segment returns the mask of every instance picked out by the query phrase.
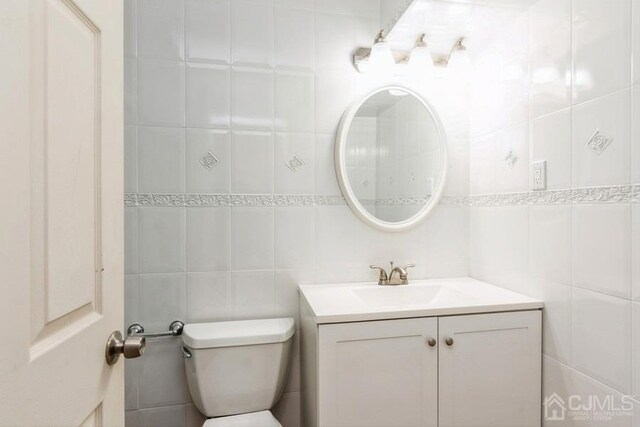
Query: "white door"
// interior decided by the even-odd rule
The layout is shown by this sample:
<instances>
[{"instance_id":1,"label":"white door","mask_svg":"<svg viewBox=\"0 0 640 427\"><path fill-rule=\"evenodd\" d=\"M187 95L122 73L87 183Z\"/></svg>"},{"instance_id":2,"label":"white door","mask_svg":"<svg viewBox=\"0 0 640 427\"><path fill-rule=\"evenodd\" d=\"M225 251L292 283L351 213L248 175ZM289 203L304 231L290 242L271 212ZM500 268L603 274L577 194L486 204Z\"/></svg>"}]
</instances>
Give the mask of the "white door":
<instances>
[{"instance_id":1,"label":"white door","mask_svg":"<svg viewBox=\"0 0 640 427\"><path fill-rule=\"evenodd\" d=\"M124 422L123 403L123 362L109 367L105 361L105 344L111 332L123 327L123 292L122 111L122 0L1 0L0 8L0 204L0 426L122 426Z\"/></svg>"},{"instance_id":2,"label":"white door","mask_svg":"<svg viewBox=\"0 0 640 427\"><path fill-rule=\"evenodd\" d=\"M541 395L541 312L537 311L444 317L439 319L439 427L540 427Z\"/></svg>"},{"instance_id":3,"label":"white door","mask_svg":"<svg viewBox=\"0 0 640 427\"><path fill-rule=\"evenodd\" d=\"M318 401L319 427L437 427L437 318L410 319L321 325L319 329L319 343Z\"/></svg>"}]
</instances>

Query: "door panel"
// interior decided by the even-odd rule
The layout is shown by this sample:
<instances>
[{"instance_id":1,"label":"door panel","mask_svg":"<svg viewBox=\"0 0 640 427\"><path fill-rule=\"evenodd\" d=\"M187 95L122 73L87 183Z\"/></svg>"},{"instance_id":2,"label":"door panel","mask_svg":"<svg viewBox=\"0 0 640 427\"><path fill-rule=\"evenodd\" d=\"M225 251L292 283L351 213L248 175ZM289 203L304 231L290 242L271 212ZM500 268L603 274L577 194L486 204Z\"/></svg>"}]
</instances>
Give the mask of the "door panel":
<instances>
[{"instance_id":1,"label":"door panel","mask_svg":"<svg viewBox=\"0 0 640 427\"><path fill-rule=\"evenodd\" d=\"M412 427L437 426L437 349L426 344L428 338L437 338L437 320L433 318L383 321L325 325L320 328L319 343L319 426Z\"/></svg>"},{"instance_id":2,"label":"door panel","mask_svg":"<svg viewBox=\"0 0 640 427\"><path fill-rule=\"evenodd\" d=\"M0 72L0 88L5 95L0 101L0 197L8 202L1 211L0 268L2 272L0 312L4 344L0 349L0 426L74 426L87 425L118 426L123 424L123 363L108 367L104 357L105 343L111 331L121 329L123 316L122 123L122 2L118 0L5 0L0 5L0 47L6 60Z\"/></svg>"},{"instance_id":3,"label":"door panel","mask_svg":"<svg viewBox=\"0 0 640 427\"><path fill-rule=\"evenodd\" d=\"M541 391L541 311L522 312L443 317L439 319L439 427L540 427ZM453 338L452 346L445 344L445 338Z\"/></svg>"}]
</instances>

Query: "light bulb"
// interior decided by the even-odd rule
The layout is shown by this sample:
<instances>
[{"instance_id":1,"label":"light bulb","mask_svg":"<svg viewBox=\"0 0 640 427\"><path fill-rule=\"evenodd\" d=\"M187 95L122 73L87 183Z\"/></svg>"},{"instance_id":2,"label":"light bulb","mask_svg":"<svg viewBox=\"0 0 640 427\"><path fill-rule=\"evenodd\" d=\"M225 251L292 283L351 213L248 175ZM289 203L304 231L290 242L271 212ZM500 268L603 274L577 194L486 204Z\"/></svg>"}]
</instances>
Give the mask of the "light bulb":
<instances>
[{"instance_id":1,"label":"light bulb","mask_svg":"<svg viewBox=\"0 0 640 427\"><path fill-rule=\"evenodd\" d=\"M430 50L428 46L424 41L424 34L418 38L415 46L411 52L408 63L408 75L411 80L418 82L427 77L432 75L434 70L434 65Z\"/></svg>"},{"instance_id":2,"label":"light bulb","mask_svg":"<svg viewBox=\"0 0 640 427\"><path fill-rule=\"evenodd\" d=\"M470 56L466 48L459 41L451 53L447 67L447 72L453 79L465 82L471 77L471 61Z\"/></svg>"},{"instance_id":3,"label":"light bulb","mask_svg":"<svg viewBox=\"0 0 640 427\"><path fill-rule=\"evenodd\" d=\"M383 77L391 76L395 70L395 61L390 48L384 37L384 33L382 29L376 38L375 42L371 49L368 69L370 72Z\"/></svg>"}]
</instances>

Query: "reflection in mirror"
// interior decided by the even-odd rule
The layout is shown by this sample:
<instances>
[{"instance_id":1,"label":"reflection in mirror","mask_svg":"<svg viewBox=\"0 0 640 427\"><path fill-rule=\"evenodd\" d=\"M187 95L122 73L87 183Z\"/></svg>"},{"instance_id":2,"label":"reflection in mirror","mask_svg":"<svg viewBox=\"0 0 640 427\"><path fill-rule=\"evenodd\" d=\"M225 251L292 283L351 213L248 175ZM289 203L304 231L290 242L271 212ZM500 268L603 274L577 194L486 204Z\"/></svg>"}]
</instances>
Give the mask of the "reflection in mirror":
<instances>
[{"instance_id":1,"label":"reflection in mirror","mask_svg":"<svg viewBox=\"0 0 640 427\"><path fill-rule=\"evenodd\" d=\"M426 213L439 195L444 180L445 156L444 136L435 113L425 102L409 90L396 86L376 91L360 104L347 127L341 130L343 158L338 153L338 162L343 161L343 172L347 172L340 185L349 187L359 206L376 219L388 223L401 223L412 219L419 214Z\"/></svg>"}]
</instances>

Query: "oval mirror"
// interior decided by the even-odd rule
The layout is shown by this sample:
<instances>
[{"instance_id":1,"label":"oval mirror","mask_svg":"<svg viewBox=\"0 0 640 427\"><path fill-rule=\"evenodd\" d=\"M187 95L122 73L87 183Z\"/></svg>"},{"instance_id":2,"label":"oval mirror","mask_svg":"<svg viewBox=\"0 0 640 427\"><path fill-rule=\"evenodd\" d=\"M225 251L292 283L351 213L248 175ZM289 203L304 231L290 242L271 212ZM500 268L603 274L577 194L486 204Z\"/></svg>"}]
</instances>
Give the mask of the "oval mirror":
<instances>
[{"instance_id":1,"label":"oval mirror","mask_svg":"<svg viewBox=\"0 0 640 427\"><path fill-rule=\"evenodd\" d=\"M338 181L345 198L356 215L369 224L382 230L397 231L408 229L427 217L437 204L442 192L446 176L447 163L445 134L435 109L423 98L415 92L402 86L386 86L375 90L353 103L344 113L338 130L335 155Z\"/></svg>"}]
</instances>

